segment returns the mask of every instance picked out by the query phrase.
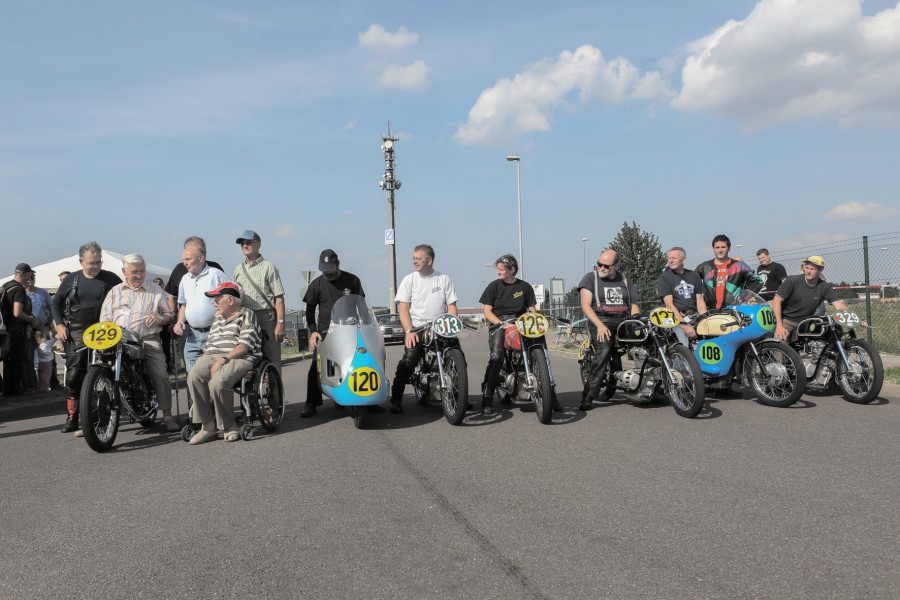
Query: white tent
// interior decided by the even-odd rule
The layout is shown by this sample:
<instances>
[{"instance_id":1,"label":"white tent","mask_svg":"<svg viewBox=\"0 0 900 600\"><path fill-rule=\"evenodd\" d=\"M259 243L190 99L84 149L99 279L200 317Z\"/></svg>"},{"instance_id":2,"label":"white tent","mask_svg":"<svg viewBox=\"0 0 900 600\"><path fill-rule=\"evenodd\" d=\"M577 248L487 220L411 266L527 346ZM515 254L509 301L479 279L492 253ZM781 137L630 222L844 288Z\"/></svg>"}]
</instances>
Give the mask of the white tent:
<instances>
[{"instance_id":1,"label":"white tent","mask_svg":"<svg viewBox=\"0 0 900 600\"><path fill-rule=\"evenodd\" d=\"M65 271L73 272L82 270L77 253L75 255L40 265L30 265L36 274L36 287L44 288L53 295L59 286L59 273ZM102 250L102 268L123 278L122 273L123 264L122 259L125 255L109 251ZM168 281L172 269L148 263L146 265L148 278L152 280L156 276L161 276L164 282ZM0 280L0 285L12 279L11 275Z\"/></svg>"}]
</instances>

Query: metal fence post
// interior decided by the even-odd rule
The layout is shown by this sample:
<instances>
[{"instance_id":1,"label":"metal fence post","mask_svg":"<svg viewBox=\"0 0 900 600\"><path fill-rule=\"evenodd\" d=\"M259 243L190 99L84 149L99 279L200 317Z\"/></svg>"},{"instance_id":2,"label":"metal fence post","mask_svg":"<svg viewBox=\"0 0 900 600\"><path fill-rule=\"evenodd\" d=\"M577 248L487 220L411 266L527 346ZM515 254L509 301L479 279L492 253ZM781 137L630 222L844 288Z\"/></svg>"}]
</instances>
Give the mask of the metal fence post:
<instances>
[{"instance_id":1,"label":"metal fence post","mask_svg":"<svg viewBox=\"0 0 900 600\"><path fill-rule=\"evenodd\" d=\"M867 339L870 344L873 343L873 339L872 328L874 325L872 321L871 299L869 263L868 240L868 236L863 236L864 277L866 308L866 317L869 327L866 328L867 332Z\"/></svg>"}]
</instances>

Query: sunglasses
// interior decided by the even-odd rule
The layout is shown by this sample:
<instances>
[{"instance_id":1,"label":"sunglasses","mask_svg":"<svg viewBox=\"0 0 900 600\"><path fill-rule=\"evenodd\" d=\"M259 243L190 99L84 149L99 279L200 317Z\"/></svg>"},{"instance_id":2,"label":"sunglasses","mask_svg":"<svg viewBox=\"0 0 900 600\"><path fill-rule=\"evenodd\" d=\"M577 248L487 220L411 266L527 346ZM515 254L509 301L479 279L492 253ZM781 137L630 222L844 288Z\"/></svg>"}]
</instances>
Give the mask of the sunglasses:
<instances>
[{"instance_id":1,"label":"sunglasses","mask_svg":"<svg viewBox=\"0 0 900 600\"><path fill-rule=\"evenodd\" d=\"M596 267L603 269L607 269L607 270L611 269L616 265L612 264L608 265L597 261L596 265L598 266Z\"/></svg>"}]
</instances>

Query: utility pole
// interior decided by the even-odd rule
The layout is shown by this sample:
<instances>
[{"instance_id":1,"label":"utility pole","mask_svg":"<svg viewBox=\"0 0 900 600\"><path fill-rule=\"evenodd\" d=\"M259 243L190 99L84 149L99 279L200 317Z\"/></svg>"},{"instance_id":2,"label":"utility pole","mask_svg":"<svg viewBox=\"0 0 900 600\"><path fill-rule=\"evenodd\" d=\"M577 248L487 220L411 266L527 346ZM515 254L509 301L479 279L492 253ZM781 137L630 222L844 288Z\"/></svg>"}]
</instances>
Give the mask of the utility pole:
<instances>
[{"instance_id":1,"label":"utility pole","mask_svg":"<svg viewBox=\"0 0 900 600\"><path fill-rule=\"evenodd\" d=\"M394 193L401 188L401 182L395 178L394 167L394 143L400 139L392 135L390 122L388 122L388 133L381 135L382 144L381 148L385 158L385 168L383 180L379 182L379 187L385 191L388 205L389 217L388 228L385 232L385 245L390 246L389 255L389 269L390 273L389 284L389 307L391 313L397 313L395 298L397 286L396 261L396 243L394 214L395 206L395 200Z\"/></svg>"}]
</instances>

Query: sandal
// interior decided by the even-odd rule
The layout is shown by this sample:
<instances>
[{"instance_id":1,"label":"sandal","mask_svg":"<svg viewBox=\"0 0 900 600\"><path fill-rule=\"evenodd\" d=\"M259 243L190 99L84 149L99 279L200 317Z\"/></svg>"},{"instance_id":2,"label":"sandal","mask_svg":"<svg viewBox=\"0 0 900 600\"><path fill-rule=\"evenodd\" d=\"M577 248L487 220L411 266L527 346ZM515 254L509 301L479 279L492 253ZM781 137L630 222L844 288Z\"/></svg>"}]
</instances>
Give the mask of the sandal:
<instances>
[{"instance_id":1,"label":"sandal","mask_svg":"<svg viewBox=\"0 0 900 600\"><path fill-rule=\"evenodd\" d=\"M190 438L189 443L191 445L196 445L217 439L217 433L215 430L211 431L206 431L201 429Z\"/></svg>"},{"instance_id":2,"label":"sandal","mask_svg":"<svg viewBox=\"0 0 900 600\"><path fill-rule=\"evenodd\" d=\"M236 431L230 431L225 433L224 441L229 442L234 442L240 440L240 434Z\"/></svg>"}]
</instances>

